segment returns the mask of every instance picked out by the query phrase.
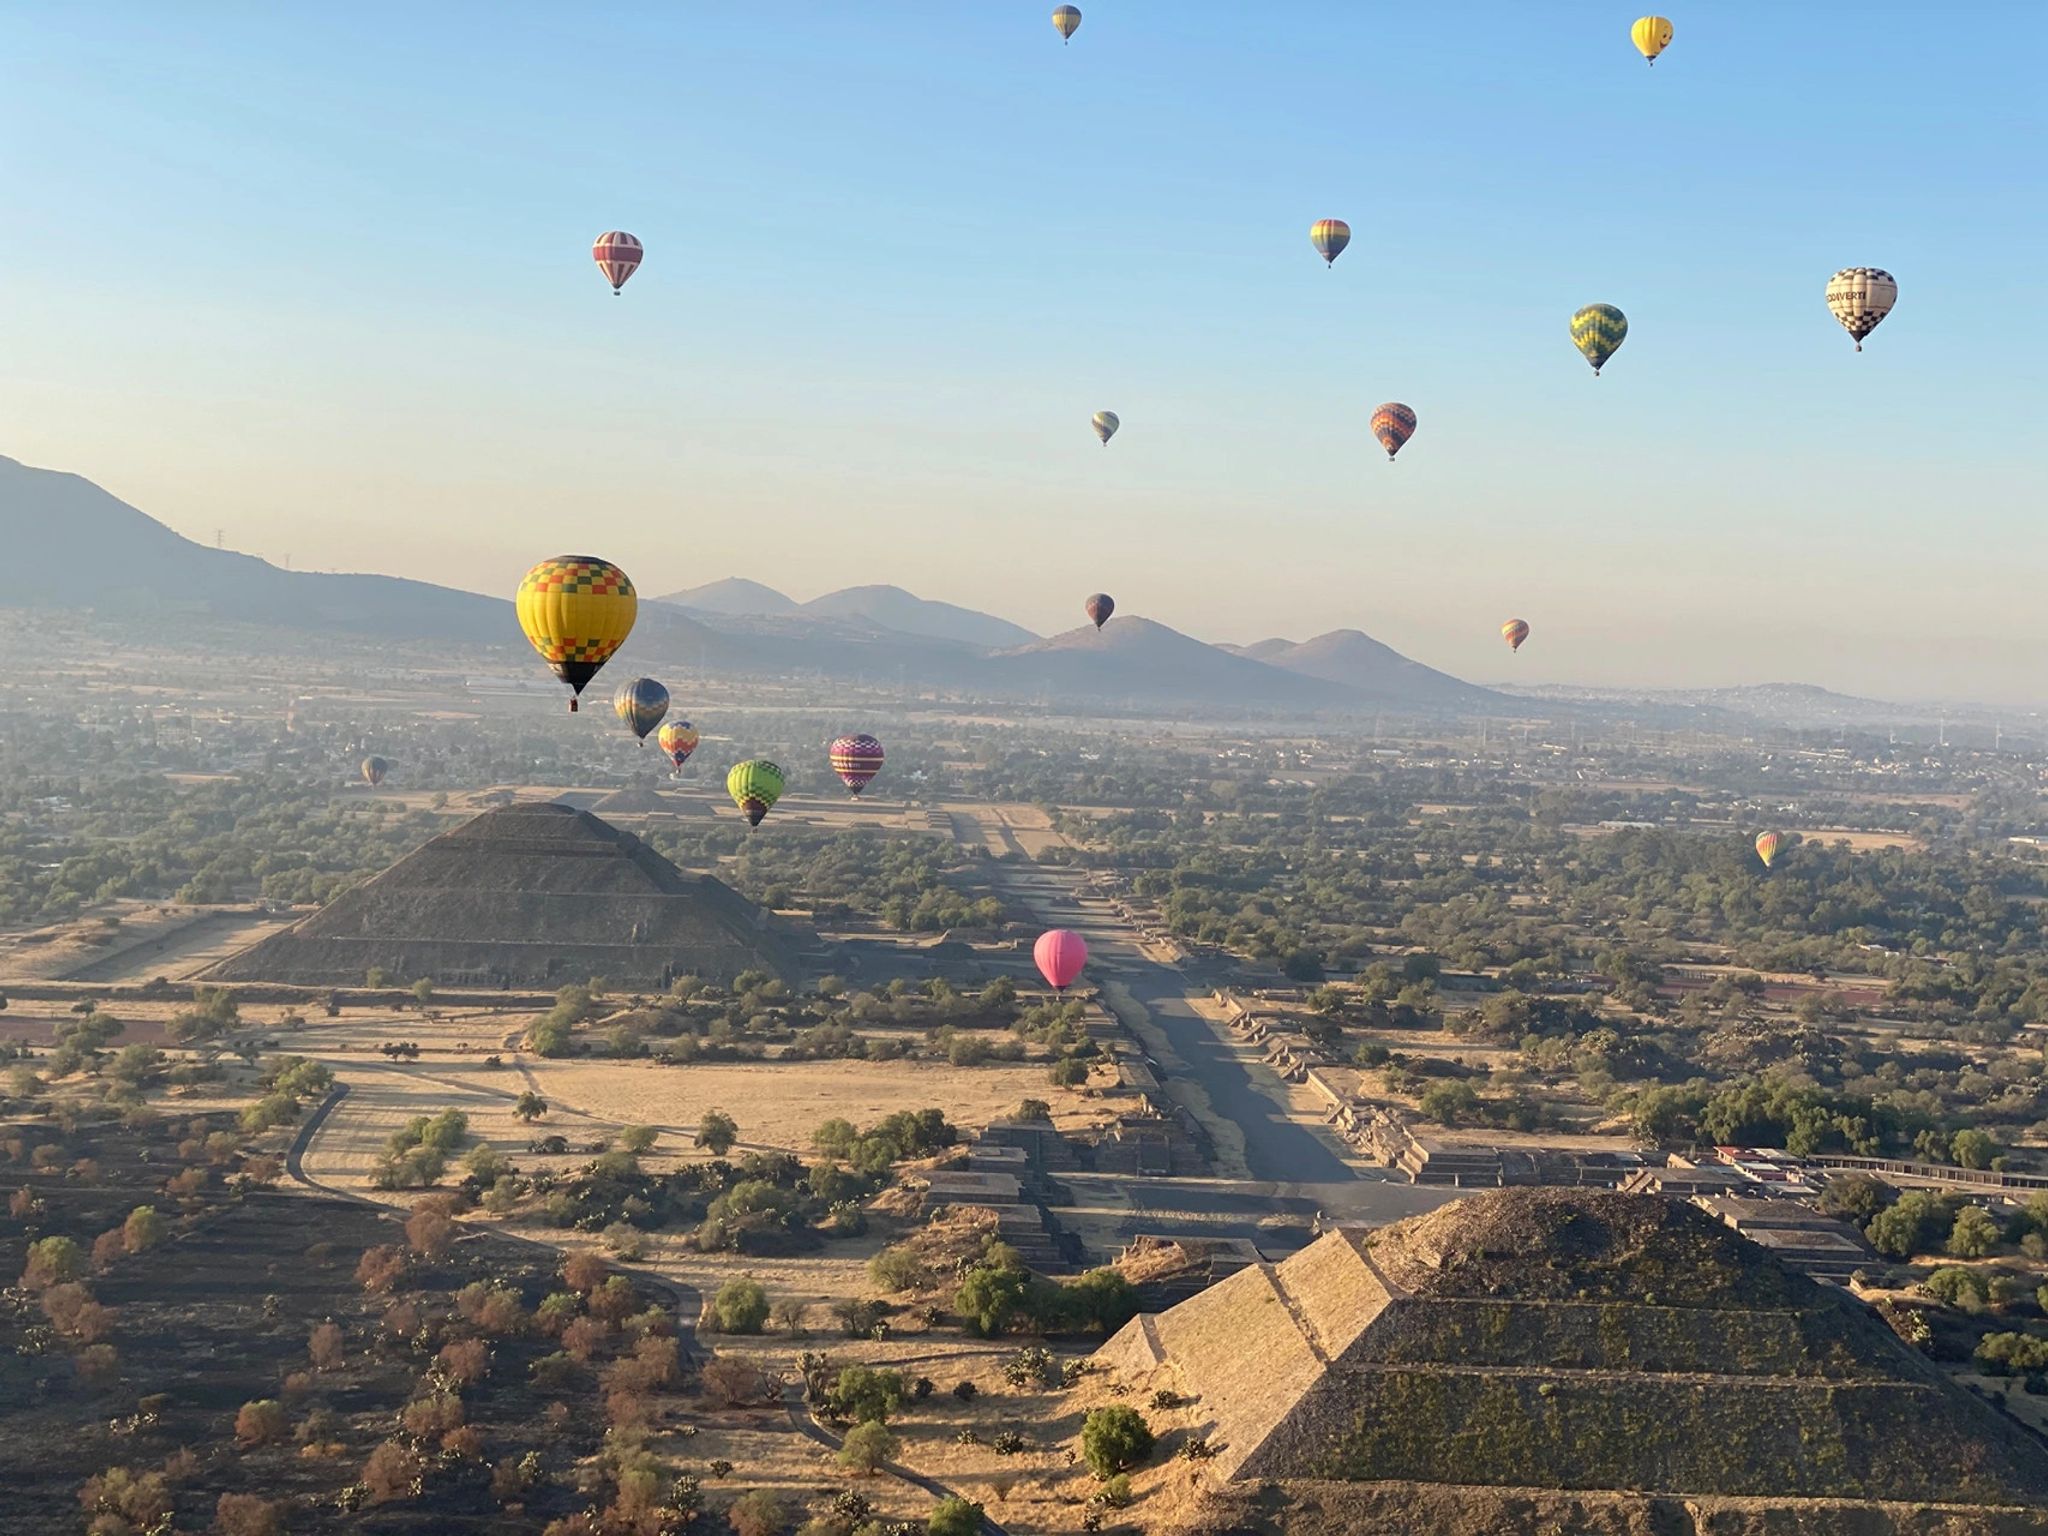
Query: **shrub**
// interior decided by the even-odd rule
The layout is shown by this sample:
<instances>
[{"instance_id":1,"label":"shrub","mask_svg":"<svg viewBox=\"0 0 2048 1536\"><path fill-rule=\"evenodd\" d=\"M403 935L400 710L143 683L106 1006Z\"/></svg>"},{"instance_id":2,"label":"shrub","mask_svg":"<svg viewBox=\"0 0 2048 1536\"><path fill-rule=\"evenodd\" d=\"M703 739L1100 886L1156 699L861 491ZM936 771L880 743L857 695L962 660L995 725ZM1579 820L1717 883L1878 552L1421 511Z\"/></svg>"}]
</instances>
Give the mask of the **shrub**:
<instances>
[{"instance_id":1,"label":"shrub","mask_svg":"<svg viewBox=\"0 0 2048 1536\"><path fill-rule=\"evenodd\" d=\"M30 1245L26 1264L21 1277L21 1284L31 1289L43 1289L53 1285L72 1282L80 1279L85 1267L84 1258L76 1242L66 1236L51 1236L39 1240Z\"/></svg>"},{"instance_id":2,"label":"shrub","mask_svg":"<svg viewBox=\"0 0 2048 1536\"><path fill-rule=\"evenodd\" d=\"M165 1475L157 1472L139 1472L123 1467L114 1467L87 1479L79 1494L80 1504L93 1517L92 1530L152 1530L167 1522L173 1506ZM100 1516L108 1516L125 1524L101 1524Z\"/></svg>"},{"instance_id":3,"label":"shrub","mask_svg":"<svg viewBox=\"0 0 2048 1536\"><path fill-rule=\"evenodd\" d=\"M915 1250L903 1245L896 1245L882 1250L872 1257L869 1264L869 1276L877 1284L892 1292L915 1290L930 1279L929 1271Z\"/></svg>"},{"instance_id":4,"label":"shrub","mask_svg":"<svg viewBox=\"0 0 2048 1536\"><path fill-rule=\"evenodd\" d=\"M1061 1384L1061 1374L1057 1362L1048 1350L1041 1346L1030 1346L1019 1350L1005 1360L1002 1368L1005 1380L1018 1389L1050 1388Z\"/></svg>"},{"instance_id":5,"label":"shrub","mask_svg":"<svg viewBox=\"0 0 2048 1536\"><path fill-rule=\"evenodd\" d=\"M926 1529L929 1536L976 1536L983 1526L984 1510L982 1505L955 1496L943 1499L936 1505L928 1519Z\"/></svg>"},{"instance_id":6,"label":"shrub","mask_svg":"<svg viewBox=\"0 0 2048 1536\"><path fill-rule=\"evenodd\" d=\"M395 1502L416 1497L420 1491L424 1468L420 1456L396 1442L386 1441L374 1449L364 1465L361 1481L370 1504Z\"/></svg>"},{"instance_id":7,"label":"shrub","mask_svg":"<svg viewBox=\"0 0 2048 1536\"><path fill-rule=\"evenodd\" d=\"M250 1448L280 1442L288 1437L290 1430L288 1417L282 1405L275 1400L265 1399L246 1402L236 1415L234 1433L239 1446Z\"/></svg>"},{"instance_id":8,"label":"shrub","mask_svg":"<svg viewBox=\"0 0 2048 1536\"><path fill-rule=\"evenodd\" d=\"M310 1362L316 1370L326 1370L338 1368L345 1363L344 1331L330 1319L317 1325L309 1334L308 1351Z\"/></svg>"},{"instance_id":9,"label":"shrub","mask_svg":"<svg viewBox=\"0 0 2048 1536\"><path fill-rule=\"evenodd\" d=\"M280 1506L257 1495L225 1493L217 1501L215 1513L215 1530L222 1536L284 1536L285 1527Z\"/></svg>"},{"instance_id":10,"label":"shrub","mask_svg":"<svg viewBox=\"0 0 2048 1536\"><path fill-rule=\"evenodd\" d=\"M569 1256L563 1264L564 1283L573 1291L587 1294L605 1281L611 1273L609 1265L598 1255L588 1252L579 1252Z\"/></svg>"},{"instance_id":11,"label":"shrub","mask_svg":"<svg viewBox=\"0 0 2048 1536\"><path fill-rule=\"evenodd\" d=\"M963 1380L956 1383L951 1391L956 1399L964 1403L971 1401L978 1395L978 1389L975 1383L970 1380Z\"/></svg>"},{"instance_id":12,"label":"shrub","mask_svg":"<svg viewBox=\"0 0 2048 1536\"><path fill-rule=\"evenodd\" d=\"M120 1229L128 1253L142 1253L162 1240L166 1228L163 1219L153 1206L138 1206L132 1210Z\"/></svg>"},{"instance_id":13,"label":"shrub","mask_svg":"<svg viewBox=\"0 0 2048 1536\"><path fill-rule=\"evenodd\" d=\"M773 1489L756 1489L736 1499L727 1512L727 1518L736 1536L785 1536L793 1521L793 1513L785 1497Z\"/></svg>"},{"instance_id":14,"label":"shrub","mask_svg":"<svg viewBox=\"0 0 2048 1536\"><path fill-rule=\"evenodd\" d=\"M659 1133L655 1127L641 1125L630 1125L622 1129L619 1139L621 1147L629 1153L640 1155L652 1150L658 1141Z\"/></svg>"},{"instance_id":15,"label":"shrub","mask_svg":"<svg viewBox=\"0 0 2048 1536\"><path fill-rule=\"evenodd\" d=\"M700 1121L694 1140L696 1145L710 1151L714 1156L723 1157L738 1141L738 1128L736 1122L722 1110L714 1108L705 1112Z\"/></svg>"},{"instance_id":16,"label":"shrub","mask_svg":"<svg viewBox=\"0 0 2048 1536\"><path fill-rule=\"evenodd\" d=\"M1128 1507L1132 1499L1130 1479L1127 1474L1118 1473L1105 1480L1090 1500L1106 1508L1121 1509Z\"/></svg>"},{"instance_id":17,"label":"shrub","mask_svg":"<svg viewBox=\"0 0 2048 1536\"><path fill-rule=\"evenodd\" d=\"M1105 1479L1140 1465L1150 1456L1154 1446L1153 1434L1141 1415L1129 1407L1113 1406L1090 1411L1084 1423L1081 1437L1083 1458L1098 1477Z\"/></svg>"},{"instance_id":18,"label":"shrub","mask_svg":"<svg viewBox=\"0 0 2048 1536\"><path fill-rule=\"evenodd\" d=\"M491 1362L491 1353L487 1344L479 1339L465 1339L451 1342L443 1346L437 1356L437 1364L448 1379L459 1385L469 1385L481 1380L488 1374Z\"/></svg>"},{"instance_id":19,"label":"shrub","mask_svg":"<svg viewBox=\"0 0 2048 1536\"><path fill-rule=\"evenodd\" d=\"M842 1369L837 1379L826 1395L825 1410L835 1419L857 1422L885 1422L901 1407L906 1395L904 1380L900 1372L850 1364Z\"/></svg>"},{"instance_id":20,"label":"shrub","mask_svg":"<svg viewBox=\"0 0 2048 1536\"><path fill-rule=\"evenodd\" d=\"M748 1278L736 1278L722 1287L711 1304L711 1320L717 1331L730 1334L759 1334L770 1313L770 1303L765 1289L757 1282Z\"/></svg>"},{"instance_id":21,"label":"shrub","mask_svg":"<svg viewBox=\"0 0 2048 1536\"><path fill-rule=\"evenodd\" d=\"M377 1294L390 1293L409 1267L406 1253L394 1245L379 1245L366 1250L359 1261L356 1272L356 1280L366 1292Z\"/></svg>"},{"instance_id":22,"label":"shrub","mask_svg":"<svg viewBox=\"0 0 2048 1536\"><path fill-rule=\"evenodd\" d=\"M866 1475L872 1475L894 1456L898 1447L897 1439L882 1422L871 1420L856 1424L846 1435L835 1460L840 1467Z\"/></svg>"},{"instance_id":23,"label":"shrub","mask_svg":"<svg viewBox=\"0 0 2048 1536\"><path fill-rule=\"evenodd\" d=\"M776 1386L758 1366L743 1357L730 1355L715 1355L701 1368L700 1376L705 1392L725 1407L736 1407L771 1400L776 1393Z\"/></svg>"},{"instance_id":24,"label":"shrub","mask_svg":"<svg viewBox=\"0 0 2048 1536\"><path fill-rule=\"evenodd\" d=\"M456 1228L441 1201L437 1199L420 1204L406 1222L405 1229L408 1243L412 1250L430 1261L437 1261L446 1257L453 1244Z\"/></svg>"}]
</instances>

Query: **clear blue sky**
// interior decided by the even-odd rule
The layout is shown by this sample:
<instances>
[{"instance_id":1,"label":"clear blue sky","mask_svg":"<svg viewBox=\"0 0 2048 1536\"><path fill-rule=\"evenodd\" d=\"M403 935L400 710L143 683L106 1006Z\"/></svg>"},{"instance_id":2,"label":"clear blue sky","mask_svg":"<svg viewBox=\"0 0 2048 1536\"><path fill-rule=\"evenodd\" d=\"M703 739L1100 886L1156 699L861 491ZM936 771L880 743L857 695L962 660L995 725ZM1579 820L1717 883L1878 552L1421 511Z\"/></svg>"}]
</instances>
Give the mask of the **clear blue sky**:
<instances>
[{"instance_id":1,"label":"clear blue sky","mask_svg":"<svg viewBox=\"0 0 2048 1536\"><path fill-rule=\"evenodd\" d=\"M1677 41L1653 70L1628 45L1629 5L1095 1L1065 48L1038 0L866 5L92 4L0 15L0 454L83 473L184 531L308 567L394 570L507 593L530 560L575 546L616 558L650 594L741 573L805 596L856 581L890 581L1057 631L1091 590L1205 638L1243 641L1350 625L1481 681L1510 675L1497 624L1519 614L1536 627L1512 674L1536 681L1718 682L1794 678L1879 694L2048 701L2042 670L2043 312L2046 5L1674 4ZM1895 271L1903 297L1860 358L1821 302L1828 274L1853 263ZM1571 310L1599 299L1629 313L1629 341L1596 381L1565 336ZM588 259L591 237L614 226L640 235L649 260L615 302ZM1366 433L1375 404L1406 400L1421 426L1393 467ZM1352 247L1327 273L1306 240L1315 217L1349 219ZM1087 421L1106 406L1125 426L1105 451Z\"/></svg>"}]
</instances>

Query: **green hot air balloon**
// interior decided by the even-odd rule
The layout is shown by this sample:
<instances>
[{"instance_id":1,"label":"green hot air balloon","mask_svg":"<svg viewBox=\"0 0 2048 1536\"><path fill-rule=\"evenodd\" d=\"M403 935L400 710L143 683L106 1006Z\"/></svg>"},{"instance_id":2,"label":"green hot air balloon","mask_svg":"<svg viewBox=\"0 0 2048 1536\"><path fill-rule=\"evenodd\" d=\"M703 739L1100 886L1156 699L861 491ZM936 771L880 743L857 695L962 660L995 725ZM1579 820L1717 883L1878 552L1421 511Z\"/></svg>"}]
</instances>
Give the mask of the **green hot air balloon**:
<instances>
[{"instance_id":1,"label":"green hot air balloon","mask_svg":"<svg viewBox=\"0 0 2048 1536\"><path fill-rule=\"evenodd\" d=\"M751 826L757 826L783 793L785 782L783 771L770 760L753 759L737 763L729 772L726 783L729 795L747 818Z\"/></svg>"},{"instance_id":2,"label":"green hot air balloon","mask_svg":"<svg viewBox=\"0 0 2048 1536\"><path fill-rule=\"evenodd\" d=\"M1570 329L1572 340L1598 376L1602 367L1620 347L1626 337L1628 325L1625 315L1616 307L1606 304L1591 304L1577 311L1571 318Z\"/></svg>"}]
</instances>

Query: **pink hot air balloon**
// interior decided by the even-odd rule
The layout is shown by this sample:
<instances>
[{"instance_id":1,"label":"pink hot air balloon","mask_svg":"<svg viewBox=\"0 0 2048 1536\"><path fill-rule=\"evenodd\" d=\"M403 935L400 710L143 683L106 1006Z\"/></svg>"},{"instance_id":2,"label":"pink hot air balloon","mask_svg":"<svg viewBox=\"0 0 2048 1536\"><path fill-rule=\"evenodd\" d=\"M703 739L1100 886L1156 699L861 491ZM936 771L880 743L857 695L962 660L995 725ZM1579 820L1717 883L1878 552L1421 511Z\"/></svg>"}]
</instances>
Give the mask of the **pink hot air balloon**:
<instances>
[{"instance_id":1,"label":"pink hot air balloon","mask_svg":"<svg viewBox=\"0 0 2048 1536\"><path fill-rule=\"evenodd\" d=\"M1081 935L1071 930L1053 929L1041 934L1034 947L1034 959L1042 975L1056 991L1064 991L1080 974L1087 960L1087 946Z\"/></svg>"}]
</instances>

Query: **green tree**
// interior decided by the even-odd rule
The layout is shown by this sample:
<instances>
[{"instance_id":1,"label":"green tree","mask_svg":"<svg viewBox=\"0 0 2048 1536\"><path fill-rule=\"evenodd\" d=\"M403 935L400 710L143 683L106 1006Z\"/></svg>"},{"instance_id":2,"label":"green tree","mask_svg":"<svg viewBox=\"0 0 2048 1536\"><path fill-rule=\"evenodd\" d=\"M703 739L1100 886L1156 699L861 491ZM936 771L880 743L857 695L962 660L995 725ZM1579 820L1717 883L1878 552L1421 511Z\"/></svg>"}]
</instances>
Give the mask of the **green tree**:
<instances>
[{"instance_id":1,"label":"green tree","mask_svg":"<svg viewBox=\"0 0 2048 1536\"><path fill-rule=\"evenodd\" d=\"M1824 1214L1859 1223L1867 1223L1890 1203L1893 1191L1885 1182L1870 1175L1858 1173L1847 1173L1830 1179L1818 1198L1818 1207Z\"/></svg>"},{"instance_id":2,"label":"green tree","mask_svg":"<svg viewBox=\"0 0 2048 1536\"><path fill-rule=\"evenodd\" d=\"M1153 1451L1154 1437L1144 1418L1136 1410L1118 1405L1090 1411L1085 1419L1081 1436L1083 1458L1097 1477L1105 1479L1143 1464Z\"/></svg>"},{"instance_id":3,"label":"green tree","mask_svg":"<svg viewBox=\"0 0 2048 1536\"><path fill-rule=\"evenodd\" d=\"M1968 1206L1957 1212L1945 1244L1945 1251L1953 1257L1974 1259L1986 1257L1997 1248L2001 1230L1988 1212L1979 1206Z\"/></svg>"},{"instance_id":4,"label":"green tree","mask_svg":"<svg viewBox=\"0 0 2048 1536\"><path fill-rule=\"evenodd\" d=\"M770 1314L771 1304L765 1289L754 1279L742 1277L727 1282L718 1292L711 1306L712 1319L718 1331L730 1334L759 1334Z\"/></svg>"},{"instance_id":5,"label":"green tree","mask_svg":"<svg viewBox=\"0 0 2048 1536\"><path fill-rule=\"evenodd\" d=\"M154 1207L145 1205L134 1208L124 1222L122 1230L124 1245L129 1253L141 1253L161 1242L165 1229L165 1223Z\"/></svg>"},{"instance_id":6,"label":"green tree","mask_svg":"<svg viewBox=\"0 0 2048 1536\"><path fill-rule=\"evenodd\" d=\"M1997 1144L1986 1132L1972 1128L1957 1130L1951 1141L1951 1157L1956 1164L1967 1169L1988 1169L1998 1152Z\"/></svg>"},{"instance_id":7,"label":"green tree","mask_svg":"<svg viewBox=\"0 0 2048 1536\"><path fill-rule=\"evenodd\" d=\"M623 1149L637 1156L652 1150L658 1139L659 1132L654 1127L642 1125L630 1125L623 1128L620 1134L620 1144Z\"/></svg>"},{"instance_id":8,"label":"green tree","mask_svg":"<svg viewBox=\"0 0 2048 1536\"><path fill-rule=\"evenodd\" d=\"M982 1530L985 1516L983 1505L955 1496L950 1496L941 1500L934 1508L927 1522L927 1536L976 1536Z\"/></svg>"},{"instance_id":9,"label":"green tree","mask_svg":"<svg viewBox=\"0 0 2048 1536\"><path fill-rule=\"evenodd\" d=\"M982 1264L971 1269L956 1289L953 1308L966 1319L971 1329L986 1338L1000 1334L1019 1313L1029 1290L1029 1273L1020 1266Z\"/></svg>"},{"instance_id":10,"label":"green tree","mask_svg":"<svg viewBox=\"0 0 2048 1536\"><path fill-rule=\"evenodd\" d=\"M846 1435L836 1458L838 1466L871 1476L894 1456L898 1447L897 1437L879 1420L867 1420L856 1424Z\"/></svg>"},{"instance_id":11,"label":"green tree","mask_svg":"<svg viewBox=\"0 0 2048 1536\"><path fill-rule=\"evenodd\" d=\"M422 977L415 980L411 986L411 991L418 1005L423 1008L431 1002L434 991L433 983L430 978Z\"/></svg>"},{"instance_id":12,"label":"green tree","mask_svg":"<svg viewBox=\"0 0 2048 1536\"><path fill-rule=\"evenodd\" d=\"M855 1365L843 1368L826 1395L826 1409L831 1416L842 1421L885 1423L902 1404L907 1394L904 1378L899 1372Z\"/></svg>"},{"instance_id":13,"label":"green tree","mask_svg":"<svg viewBox=\"0 0 2048 1536\"><path fill-rule=\"evenodd\" d=\"M1868 1224L1866 1235L1878 1252L1897 1259L1908 1259L1945 1241L1954 1222L1953 1210L1939 1198L1927 1192L1915 1190L1902 1195L1894 1204L1878 1213Z\"/></svg>"},{"instance_id":14,"label":"green tree","mask_svg":"<svg viewBox=\"0 0 2048 1536\"><path fill-rule=\"evenodd\" d=\"M528 1090L521 1093L513 1104L512 1111L515 1117L528 1124L546 1116L548 1109L546 1102L536 1091Z\"/></svg>"},{"instance_id":15,"label":"green tree","mask_svg":"<svg viewBox=\"0 0 2048 1536\"><path fill-rule=\"evenodd\" d=\"M704 1112L695 1135L695 1144L708 1150L715 1156L724 1156L738 1141L739 1129L732 1117L720 1109L714 1108Z\"/></svg>"}]
</instances>

